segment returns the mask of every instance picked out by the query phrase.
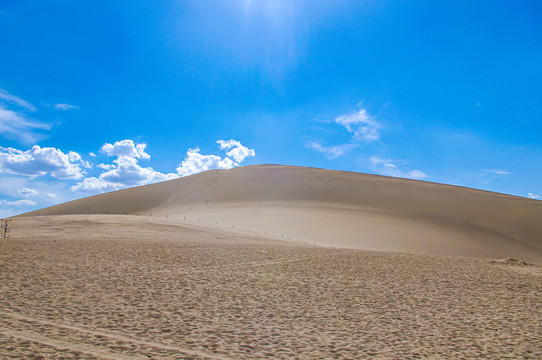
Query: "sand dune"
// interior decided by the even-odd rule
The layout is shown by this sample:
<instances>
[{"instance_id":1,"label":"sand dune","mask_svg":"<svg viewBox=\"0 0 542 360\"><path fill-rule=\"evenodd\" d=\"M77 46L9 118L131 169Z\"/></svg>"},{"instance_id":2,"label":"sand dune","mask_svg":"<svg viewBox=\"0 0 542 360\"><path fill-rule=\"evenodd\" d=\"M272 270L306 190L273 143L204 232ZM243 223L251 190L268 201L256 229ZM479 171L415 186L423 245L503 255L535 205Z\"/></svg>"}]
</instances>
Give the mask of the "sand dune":
<instances>
[{"instance_id":1,"label":"sand dune","mask_svg":"<svg viewBox=\"0 0 542 360\"><path fill-rule=\"evenodd\" d=\"M337 247L417 253L498 258L515 257L530 261L542 262L542 202L500 194L440 184L372 175L308 168L272 165L258 165L225 170L214 170L166 182L99 195L32 212L24 216L74 214L137 214L143 216L161 217L206 226L257 233L306 243Z\"/></svg>"},{"instance_id":2,"label":"sand dune","mask_svg":"<svg viewBox=\"0 0 542 360\"><path fill-rule=\"evenodd\" d=\"M540 202L487 192L423 182L352 173L281 166L254 166L221 171L212 171L176 180L82 199L13 218L10 238L0 240L0 358L129 359L320 359L421 359L541 358L542 265L530 263L541 260L542 208Z\"/></svg>"}]
</instances>

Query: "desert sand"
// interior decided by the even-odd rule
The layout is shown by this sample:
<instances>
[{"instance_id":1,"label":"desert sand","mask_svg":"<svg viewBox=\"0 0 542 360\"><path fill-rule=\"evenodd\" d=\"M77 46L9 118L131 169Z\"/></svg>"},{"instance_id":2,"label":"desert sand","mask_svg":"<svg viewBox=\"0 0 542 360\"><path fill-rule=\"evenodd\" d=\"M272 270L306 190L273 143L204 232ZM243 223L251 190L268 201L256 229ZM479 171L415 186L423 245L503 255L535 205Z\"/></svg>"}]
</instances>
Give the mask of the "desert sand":
<instances>
[{"instance_id":1,"label":"desert sand","mask_svg":"<svg viewBox=\"0 0 542 360\"><path fill-rule=\"evenodd\" d=\"M205 226L218 226L225 229L238 229L317 245L372 250L428 254L493 258L513 257L542 263L542 202L534 200L448 185L356 173L277 165L259 165L223 170L214 170L170 181L91 197L32 212L26 215L99 214L132 214L173 219Z\"/></svg>"},{"instance_id":2,"label":"desert sand","mask_svg":"<svg viewBox=\"0 0 542 360\"><path fill-rule=\"evenodd\" d=\"M129 359L166 359L343 358L415 359L542 358L542 233L540 201L430 183L316 169L273 166L256 166L222 171L212 171L177 180L83 199L12 218L10 238L0 240L0 358Z\"/></svg>"}]
</instances>

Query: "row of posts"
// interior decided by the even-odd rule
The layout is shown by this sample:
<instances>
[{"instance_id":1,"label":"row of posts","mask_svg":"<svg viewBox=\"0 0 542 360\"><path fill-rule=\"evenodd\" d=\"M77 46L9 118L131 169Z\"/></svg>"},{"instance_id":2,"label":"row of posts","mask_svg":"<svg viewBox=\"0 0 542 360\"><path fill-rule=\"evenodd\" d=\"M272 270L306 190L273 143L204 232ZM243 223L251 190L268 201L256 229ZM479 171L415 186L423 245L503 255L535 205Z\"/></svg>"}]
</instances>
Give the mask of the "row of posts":
<instances>
[{"instance_id":1,"label":"row of posts","mask_svg":"<svg viewBox=\"0 0 542 360\"><path fill-rule=\"evenodd\" d=\"M139 210L136 215L135 212L133 215L141 216ZM209 201L207 199L206 203L207 207L209 205ZM124 215L128 215L128 214L125 210L123 213ZM186 221L186 216L184 216L182 221ZM215 225L218 226L218 221L215 221ZM198 224L200 222L200 218L198 218L197 220ZM152 216L152 212L149 212L149 216ZM235 228L235 224L232 224L232 228ZM284 234L281 234L281 238L284 238ZM267 230L265 230L265 234L267 235L268 234ZM300 242L300 238L298 237L297 239L299 243ZM108 210L106 210L106 214L109 214ZM167 219L169 217L167 213L166 216ZM314 241L314 245L316 245L316 241ZM251 232L251 230L247 230L250 232ZM95 210L95 214L97 213Z\"/></svg>"}]
</instances>

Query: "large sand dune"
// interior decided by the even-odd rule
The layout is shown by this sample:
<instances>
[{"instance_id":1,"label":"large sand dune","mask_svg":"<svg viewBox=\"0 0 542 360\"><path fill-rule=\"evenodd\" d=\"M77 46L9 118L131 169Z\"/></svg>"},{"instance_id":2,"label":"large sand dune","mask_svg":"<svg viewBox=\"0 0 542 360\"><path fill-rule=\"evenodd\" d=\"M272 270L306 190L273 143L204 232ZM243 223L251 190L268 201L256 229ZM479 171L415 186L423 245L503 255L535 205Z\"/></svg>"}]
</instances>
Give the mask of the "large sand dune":
<instances>
[{"instance_id":1,"label":"large sand dune","mask_svg":"<svg viewBox=\"0 0 542 360\"><path fill-rule=\"evenodd\" d=\"M308 168L272 165L258 165L225 170L214 170L166 182L99 195L32 212L24 216L75 214L132 214L164 218L206 226L247 232L325 246L416 253L498 258L515 257L531 261L542 262L542 202L500 194L453 186L372 175Z\"/></svg>"},{"instance_id":2,"label":"large sand dune","mask_svg":"<svg viewBox=\"0 0 542 360\"><path fill-rule=\"evenodd\" d=\"M486 259L512 257L533 261L541 261L542 205L537 201L445 185L353 173L280 166L255 166L221 171L212 171L163 183L86 198L16 217L10 222L11 237L0 240L0 358L91 359L420 359L541 358L542 265ZM409 252L365 251L338 247ZM429 254L464 255L471 258Z\"/></svg>"}]
</instances>

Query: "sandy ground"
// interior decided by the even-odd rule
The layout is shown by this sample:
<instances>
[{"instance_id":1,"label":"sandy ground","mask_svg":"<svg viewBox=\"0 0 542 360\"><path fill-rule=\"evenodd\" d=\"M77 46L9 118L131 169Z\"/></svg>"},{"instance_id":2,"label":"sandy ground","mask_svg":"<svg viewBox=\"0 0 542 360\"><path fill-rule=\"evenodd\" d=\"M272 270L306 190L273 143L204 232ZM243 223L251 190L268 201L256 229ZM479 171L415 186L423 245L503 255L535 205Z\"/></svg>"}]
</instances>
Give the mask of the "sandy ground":
<instances>
[{"instance_id":1,"label":"sandy ground","mask_svg":"<svg viewBox=\"0 0 542 360\"><path fill-rule=\"evenodd\" d=\"M182 224L171 220L137 216L80 215L14 218L10 239L0 239L0 358L69 359L161 359L346 358L412 359L513 358L542 359L542 266L484 259L377 252L309 246L300 242L283 242L259 236Z\"/></svg>"}]
</instances>

